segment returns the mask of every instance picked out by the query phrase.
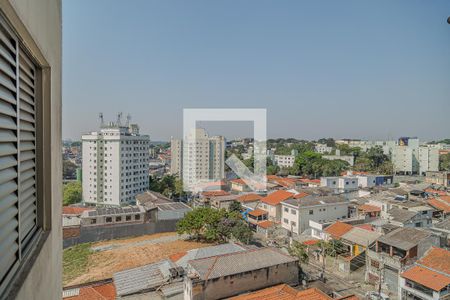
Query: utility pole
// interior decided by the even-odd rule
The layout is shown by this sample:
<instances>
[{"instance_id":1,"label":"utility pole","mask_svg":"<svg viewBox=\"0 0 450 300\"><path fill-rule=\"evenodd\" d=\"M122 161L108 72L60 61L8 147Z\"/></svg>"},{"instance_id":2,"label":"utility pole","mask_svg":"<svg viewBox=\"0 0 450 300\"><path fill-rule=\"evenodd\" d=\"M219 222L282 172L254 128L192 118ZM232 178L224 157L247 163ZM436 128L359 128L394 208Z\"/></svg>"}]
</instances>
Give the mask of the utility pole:
<instances>
[{"instance_id":1,"label":"utility pole","mask_svg":"<svg viewBox=\"0 0 450 300\"><path fill-rule=\"evenodd\" d=\"M325 246L323 241L322 243L322 258L323 262L322 263L322 267L321 280L325 283L326 279L325 281L325 261L326 257L325 252Z\"/></svg>"},{"instance_id":2,"label":"utility pole","mask_svg":"<svg viewBox=\"0 0 450 300\"><path fill-rule=\"evenodd\" d=\"M381 261L381 265L379 265L379 280L378 293L378 297L380 297L381 293L382 276L382 271L384 268L384 258L382 257Z\"/></svg>"}]
</instances>

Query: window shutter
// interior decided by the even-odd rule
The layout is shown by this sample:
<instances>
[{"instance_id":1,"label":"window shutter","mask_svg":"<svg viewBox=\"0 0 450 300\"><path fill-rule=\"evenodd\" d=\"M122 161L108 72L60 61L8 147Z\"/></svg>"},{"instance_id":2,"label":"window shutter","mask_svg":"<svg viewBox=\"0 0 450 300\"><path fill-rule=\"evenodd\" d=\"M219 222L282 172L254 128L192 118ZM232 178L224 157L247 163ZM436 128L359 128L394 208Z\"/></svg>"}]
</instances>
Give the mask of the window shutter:
<instances>
[{"instance_id":1,"label":"window shutter","mask_svg":"<svg viewBox=\"0 0 450 300\"><path fill-rule=\"evenodd\" d=\"M19 233L21 240L21 250L24 251L36 228L37 223L36 192L36 163L35 120L35 68L33 63L28 59L23 51L19 51L19 56L19 149L19 213L20 229Z\"/></svg>"},{"instance_id":2,"label":"window shutter","mask_svg":"<svg viewBox=\"0 0 450 300\"><path fill-rule=\"evenodd\" d=\"M17 108L17 88L16 84L17 80L17 41L1 23L0 30L0 229L0 282L3 282L4 278L19 259L19 221L18 198L18 145L17 135L18 131Z\"/></svg>"},{"instance_id":3,"label":"window shutter","mask_svg":"<svg viewBox=\"0 0 450 300\"><path fill-rule=\"evenodd\" d=\"M0 290L2 289L14 272L27 249L37 227L36 174L36 142L35 138L36 120L35 91L36 70L35 66L25 52L20 49L18 39L5 23L3 19L0 19Z\"/></svg>"}]
</instances>

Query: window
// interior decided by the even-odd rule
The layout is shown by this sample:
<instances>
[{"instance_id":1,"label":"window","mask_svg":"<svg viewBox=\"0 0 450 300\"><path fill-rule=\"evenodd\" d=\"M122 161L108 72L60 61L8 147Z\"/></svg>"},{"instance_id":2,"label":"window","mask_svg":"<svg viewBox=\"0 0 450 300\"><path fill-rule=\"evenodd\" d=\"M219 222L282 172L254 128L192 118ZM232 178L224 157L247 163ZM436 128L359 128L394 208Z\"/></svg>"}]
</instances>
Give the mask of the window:
<instances>
[{"instance_id":1,"label":"window","mask_svg":"<svg viewBox=\"0 0 450 300\"><path fill-rule=\"evenodd\" d=\"M91 219L90 222L90 224L96 224L97 219L96 221L96 219Z\"/></svg>"},{"instance_id":2,"label":"window","mask_svg":"<svg viewBox=\"0 0 450 300\"><path fill-rule=\"evenodd\" d=\"M309 210L309 215L313 215L313 210Z\"/></svg>"},{"instance_id":3,"label":"window","mask_svg":"<svg viewBox=\"0 0 450 300\"><path fill-rule=\"evenodd\" d=\"M121 216L117 216L116 218L116 222L121 222L122 220Z\"/></svg>"},{"instance_id":4,"label":"window","mask_svg":"<svg viewBox=\"0 0 450 300\"><path fill-rule=\"evenodd\" d=\"M288 219L284 218L283 222L284 220L284 223L288 224L289 223Z\"/></svg>"},{"instance_id":5,"label":"window","mask_svg":"<svg viewBox=\"0 0 450 300\"><path fill-rule=\"evenodd\" d=\"M140 220L140 215L138 214L135 215L135 220Z\"/></svg>"},{"instance_id":6,"label":"window","mask_svg":"<svg viewBox=\"0 0 450 300\"><path fill-rule=\"evenodd\" d=\"M291 226L295 227L296 226L296 222L292 221L291 222Z\"/></svg>"},{"instance_id":7,"label":"window","mask_svg":"<svg viewBox=\"0 0 450 300\"><path fill-rule=\"evenodd\" d=\"M289 212L289 210L286 206L284 209L285 212Z\"/></svg>"},{"instance_id":8,"label":"window","mask_svg":"<svg viewBox=\"0 0 450 300\"><path fill-rule=\"evenodd\" d=\"M291 214L297 215L296 214L296 210L292 209L291 210Z\"/></svg>"},{"instance_id":9,"label":"window","mask_svg":"<svg viewBox=\"0 0 450 300\"><path fill-rule=\"evenodd\" d=\"M131 221L131 215L127 215L126 217L126 221Z\"/></svg>"},{"instance_id":10,"label":"window","mask_svg":"<svg viewBox=\"0 0 450 300\"><path fill-rule=\"evenodd\" d=\"M36 88L40 73L30 57L20 44L18 38L6 24L4 19L0 17L0 168L0 216L1 228L0 247L1 251L0 260L0 294L3 289L37 241L38 236L42 228L50 228L50 224L47 218L43 219L43 211L47 209L47 201L41 204L44 192L43 188L38 189L38 172L42 170L36 160L43 151L37 151L36 138L41 132L38 122L36 96L38 92ZM47 145L42 144L41 149ZM48 181L41 179L43 183ZM49 154L44 154L46 158Z\"/></svg>"},{"instance_id":11,"label":"window","mask_svg":"<svg viewBox=\"0 0 450 300\"><path fill-rule=\"evenodd\" d=\"M112 217L106 217L105 221L107 222L105 223L111 223L112 221Z\"/></svg>"}]
</instances>

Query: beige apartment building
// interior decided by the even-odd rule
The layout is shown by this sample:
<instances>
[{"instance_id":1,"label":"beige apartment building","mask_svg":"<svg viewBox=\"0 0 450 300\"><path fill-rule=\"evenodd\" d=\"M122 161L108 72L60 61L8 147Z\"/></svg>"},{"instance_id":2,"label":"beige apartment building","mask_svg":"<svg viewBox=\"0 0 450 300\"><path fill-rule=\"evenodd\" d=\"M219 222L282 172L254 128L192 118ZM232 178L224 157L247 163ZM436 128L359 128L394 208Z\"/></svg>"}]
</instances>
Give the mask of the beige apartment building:
<instances>
[{"instance_id":1,"label":"beige apartment building","mask_svg":"<svg viewBox=\"0 0 450 300\"><path fill-rule=\"evenodd\" d=\"M183 141L171 138L171 173L180 176L186 185L193 186L200 182L204 182L210 180L220 180L224 178L225 140L223 136L209 136L205 129L199 128L195 130L195 139L193 134L190 135Z\"/></svg>"},{"instance_id":2,"label":"beige apartment building","mask_svg":"<svg viewBox=\"0 0 450 300\"><path fill-rule=\"evenodd\" d=\"M61 0L2 0L0 5L0 174L0 299L61 299L62 291L62 253L61 208L62 198L61 113L61 44L62 38Z\"/></svg>"}]
</instances>

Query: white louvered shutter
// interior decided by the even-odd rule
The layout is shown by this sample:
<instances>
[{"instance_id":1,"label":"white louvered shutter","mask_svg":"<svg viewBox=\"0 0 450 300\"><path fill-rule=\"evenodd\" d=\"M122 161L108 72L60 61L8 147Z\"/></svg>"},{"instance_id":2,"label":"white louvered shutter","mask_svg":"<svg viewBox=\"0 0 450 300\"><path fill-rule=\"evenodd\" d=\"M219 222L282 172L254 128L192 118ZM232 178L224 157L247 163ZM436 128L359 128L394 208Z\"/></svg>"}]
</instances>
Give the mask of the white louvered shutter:
<instances>
[{"instance_id":1,"label":"white louvered shutter","mask_svg":"<svg viewBox=\"0 0 450 300\"><path fill-rule=\"evenodd\" d=\"M17 38L1 19L0 26L0 287L2 287L12 275L12 270L17 267L37 227L36 174L36 132L35 82L36 68L25 52L20 49Z\"/></svg>"}]
</instances>

